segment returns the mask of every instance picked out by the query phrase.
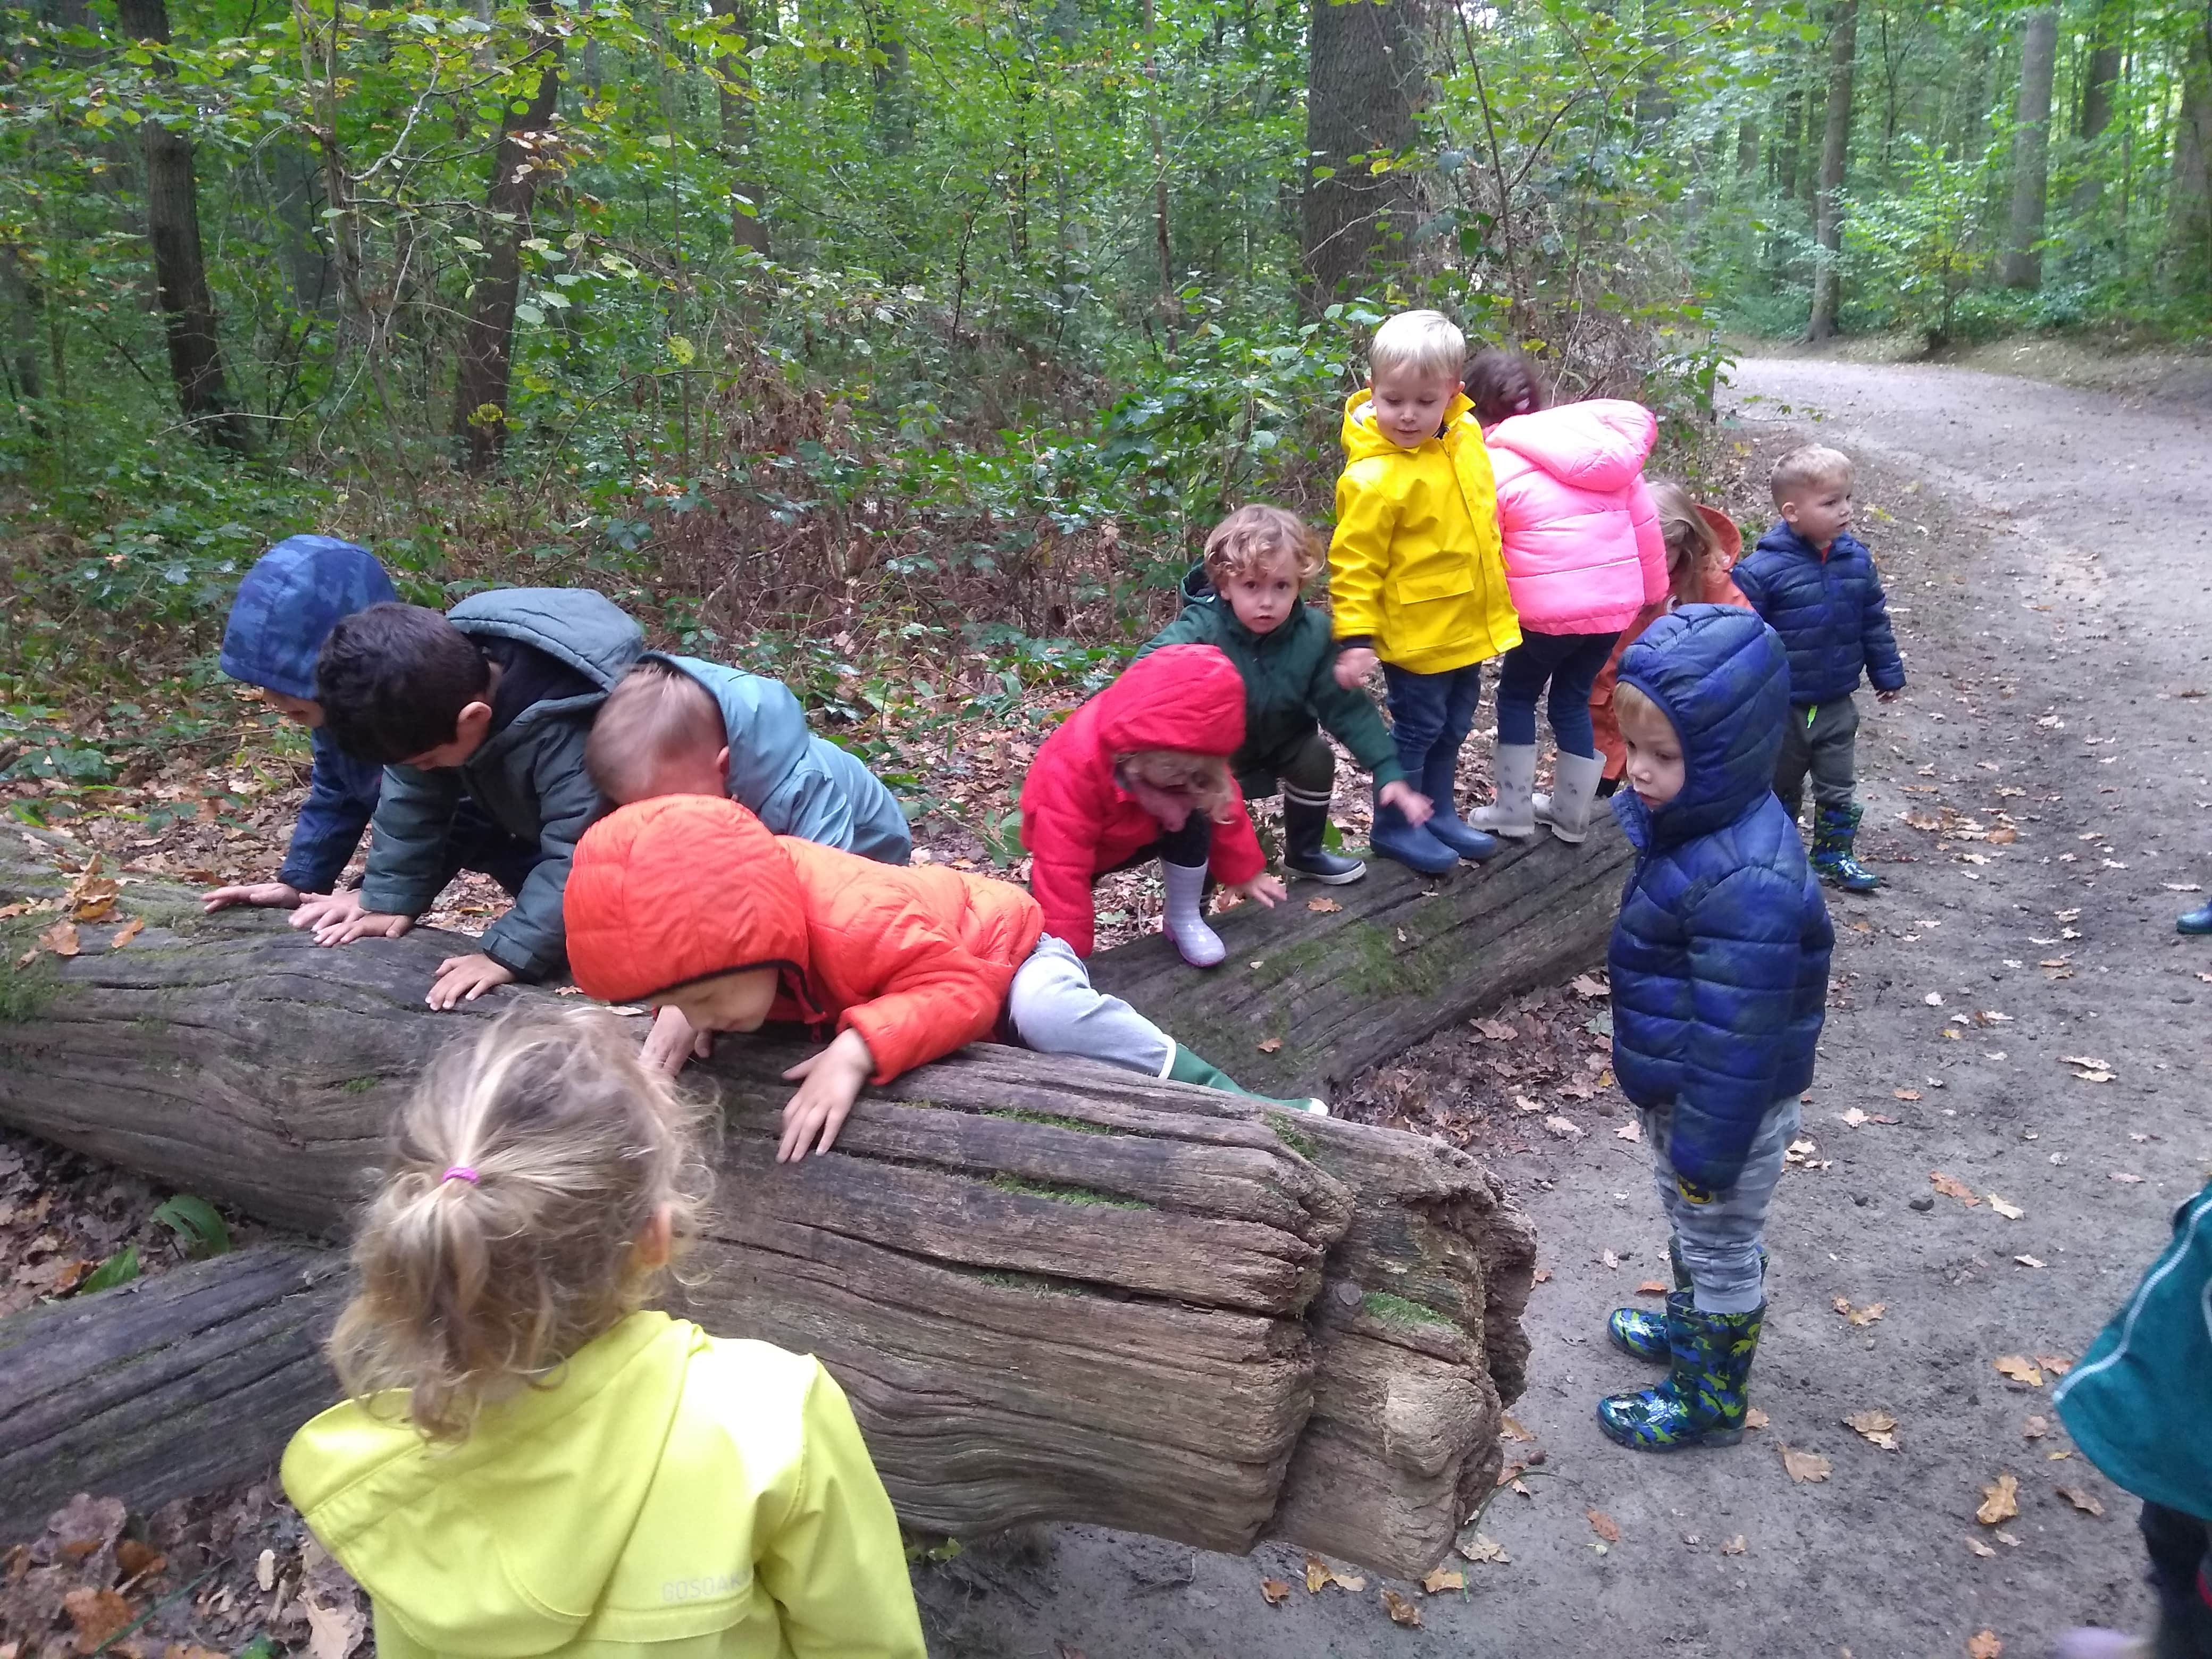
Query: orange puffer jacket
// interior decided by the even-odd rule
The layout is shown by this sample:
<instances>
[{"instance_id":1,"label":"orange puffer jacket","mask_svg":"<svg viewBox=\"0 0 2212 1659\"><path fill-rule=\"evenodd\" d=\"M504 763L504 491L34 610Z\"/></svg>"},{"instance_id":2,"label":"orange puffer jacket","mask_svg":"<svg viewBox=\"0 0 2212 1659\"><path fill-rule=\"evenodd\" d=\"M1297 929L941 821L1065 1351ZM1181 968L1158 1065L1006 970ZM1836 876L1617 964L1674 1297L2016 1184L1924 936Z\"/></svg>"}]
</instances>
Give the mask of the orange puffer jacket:
<instances>
[{"instance_id":1,"label":"orange puffer jacket","mask_svg":"<svg viewBox=\"0 0 2212 1659\"><path fill-rule=\"evenodd\" d=\"M1030 889L1043 908L1046 929L1087 957L1096 940L1091 885L1098 875L1118 867L1161 838L1164 828L1117 781L1116 757L1145 750L1171 750L1227 757L1243 742L1246 697L1243 680L1229 658L1216 647L1193 643L1167 646L1135 661L1114 682L1079 708L1041 746L1020 795L1021 842L1032 854ZM1216 824L1209 866L1216 880L1231 885L1249 881L1266 869L1265 860L1241 794L1232 781L1229 818Z\"/></svg>"},{"instance_id":2,"label":"orange puffer jacket","mask_svg":"<svg viewBox=\"0 0 2212 1659\"><path fill-rule=\"evenodd\" d=\"M931 866L894 866L793 837L772 836L748 810L726 799L670 795L626 805L595 823L579 842L564 902L570 964L579 988L606 1001L645 1000L684 983L750 968L781 968L781 988L770 1018L859 1031L873 1054L877 1085L991 1035L999 1024L1015 969L1031 953L1043 926L1038 904L1013 884Z\"/></svg>"}]
</instances>

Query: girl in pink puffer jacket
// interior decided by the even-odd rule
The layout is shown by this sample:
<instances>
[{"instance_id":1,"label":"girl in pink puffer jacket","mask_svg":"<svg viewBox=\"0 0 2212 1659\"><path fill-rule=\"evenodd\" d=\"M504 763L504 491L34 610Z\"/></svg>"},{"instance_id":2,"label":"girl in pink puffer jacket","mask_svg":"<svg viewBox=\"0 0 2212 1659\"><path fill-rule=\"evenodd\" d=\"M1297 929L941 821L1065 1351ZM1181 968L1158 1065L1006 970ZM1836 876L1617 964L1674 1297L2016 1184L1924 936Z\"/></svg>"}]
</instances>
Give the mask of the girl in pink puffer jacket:
<instances>
[{"instance_id":1,"label":"girl in pink puffer jacket","mask_svg":"<svg viewBox=\"0 0 2212 1659\"><path fill-rule=\"evenodd\" d=\"M1620 632L1669 591L1665 543L1641 470L1656 437L1656 418L1640 404L1620 399L1592 399L1547 409L1533 367L1517 353L1493 349L1479 354L1469 364L1465 383L1492 457L1509 592L1519 616L1523 640L1504 657L1498 689L1497 800L1468 819L1492 834L1526 839L1543 823L1562 842L1584 840L1605 763L1596 750L1588 699ZM1548 715L1559 748L1551 794L1534 794L1537 702L1549 684Z\"/></svg>"}]
</instances>

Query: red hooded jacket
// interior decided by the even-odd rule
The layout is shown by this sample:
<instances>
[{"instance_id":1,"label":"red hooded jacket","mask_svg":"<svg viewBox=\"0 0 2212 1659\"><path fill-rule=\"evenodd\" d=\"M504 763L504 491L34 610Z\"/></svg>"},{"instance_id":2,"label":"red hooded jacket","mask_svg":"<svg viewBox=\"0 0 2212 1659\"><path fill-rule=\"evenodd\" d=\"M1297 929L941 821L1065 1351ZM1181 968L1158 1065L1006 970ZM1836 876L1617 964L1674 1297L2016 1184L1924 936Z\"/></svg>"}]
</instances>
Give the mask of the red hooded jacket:
<instances>
[{"instance_id":1,"label":"red hooded jacket","mask_svg":"<svg viewBox=\"0 0 2212 1659\"><path fill-rule=\"evenodd\" d=\"M603 1001L641 1000L690 982L749 968L779 966L782 982L770 1018L859 1031L874 1055L878 1085L994 1032L1016 969L1032 951L1043 926L1037 902L1013 884L931 866L893 866L793 837L772 836L748 810L724 798L668 795L623 806L593 825L578 843L563 903L569 960L577 986Z\"/></svg>"},{"instance_id":2,"label":"red hooded jacket","mask_svg":"<svg viewBox=\"0 0 2212 1659\"><path fill-rule=\"evenodd\" d=\"M1119 785L1115 774L1115 757L1151 749L1228 757L1243 740L1245 699L1242 680L1228 656L1212 646L1182 644L1164 647L1134 662L1112 684L1076 710L1039 750L1020 797L1022 843L1032 854L1030 889L1043 912L1043 928L1087 957L1095 944L1091 886L1098 875L1121 866L1161 837L1164 826ZM1232 817L1216 825L1210 868L1223 884L1238 884L1261 874L1267 866L1240 793L1231 781Z\"/></svg>"}]
</instances>

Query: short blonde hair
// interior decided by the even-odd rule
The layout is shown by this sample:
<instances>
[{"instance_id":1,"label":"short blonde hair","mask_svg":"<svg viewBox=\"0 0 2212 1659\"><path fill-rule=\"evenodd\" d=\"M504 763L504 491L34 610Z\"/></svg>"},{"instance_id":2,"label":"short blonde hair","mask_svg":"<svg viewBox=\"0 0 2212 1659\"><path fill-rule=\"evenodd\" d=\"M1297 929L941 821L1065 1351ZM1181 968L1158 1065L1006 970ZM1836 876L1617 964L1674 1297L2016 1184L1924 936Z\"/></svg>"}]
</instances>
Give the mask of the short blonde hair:
<instances>
[{"instance_id":1,"label":"short blonde hair","mask_svg":"<svg viewBox=\"0 0 2212 1659\"><path fill-rule=\"evenodd\" d=\"M1770 474L1770 488L1773 502L1778 508L1797 498L1799 491L1823 484L1851 482L1855 470L1850 458L1840 451L1825 446L1807 445L1786 453L1775 464Z\"/></svg>"},{"instance_id":2,"label":"short blonde hair","mask_svg":"<svg viewBox=\"0 0 2212 1659\"><path fill-rule=\"evenodd\" d=\"M586 744L586 769L598 792L615 805L624 805L647 795L654 773L673 759L704 757L708 762L729 741L720 705L704 686L672 664L647 660L635 665L610 693L599 708Z\"/></svg>"},{"instance_id":3,"label":"short blonde hair","mask_svg":"<svg viewBox=\"0 0 2212 1659\"><path fill-rule=\"evenodd\" d=\"M1636 685L1625 681L1617 681L1613 691L1613 708L1616 723L1622 724L1647 717L1655 717L1667 723L1671 729L1672 722L1663 708Z\"/></svg>"},{"instance_id":4,"label":"short blonde hair","mask_svg":"<svg viewBox=\"0 0 2212 1659\"><path fill-rule=\"evenodd\" d=\"M331 1363L352 1397L407 1389L406 1416L429 1439L464 1439L485 1401L536 1382L641 1304L659 1268L640 1261L636 1244L665 1207L678 1242L692 1234L710 1182L695 1146L700 1109L652 1067L613 1016L599 1008L520 1008L449 1044L431 1063L401 1115L387 1175L358 1226L351 1253L357 1288L329 1340Z\"/></svg>"},{"instance_id":5,"label":"short blonde hair","mask_svg":"<svg viewBox=\"0 0 2212 1659\"><path fill-rule=\"evenodd\" d=\"M1124 752L1115 757L1117 769L1158 790L1189 795L1195 807L1216 823L1228 822L1237 797L1225 757L1185 750L1157 749Z\"/></svg>"},{"instance_id":6,"label":"short blonde hair","mask_svg":"<svg viewBox=\"0 0 2212 1659\"><path fill-rule=\"evenodd\" d=\"M1374 337L1370 351L1370 378L1398 368L1410 368L1421 374L1461 374L1468 356L1463 331L1442 313L1430 309L1396 313L1383 322Z\"/></svg>"},{"instance_id":7,"label":"short blonde hair","mask_svg":"<svg viewBox=\"0 0 2212 1659\"><path fill-rule=\"evenodd\" d=\"M1302 586L1317 574L1325 561L1318 538L1298 515L1278 507L1255 503L1237 509L1211 532L1205 546L1204 564L1207 576L1218 589L1226 580L1249 574L1285 556L1293 562L1297 583Z\"/></svg>"},{"instance_id":8,"label":"short blonde hair","mask_svg":"<svg viewBox=\"0 0 2212 1659\"><path fill-rule=\"evenodd\" d=\"M1651 481L1649 489L1672 568L1677 554L1696 562L1718 556L1722 550L1717 534L1698 507L1693 498L1685 485L1672 480Z\"/></svg>"}]
</instances>

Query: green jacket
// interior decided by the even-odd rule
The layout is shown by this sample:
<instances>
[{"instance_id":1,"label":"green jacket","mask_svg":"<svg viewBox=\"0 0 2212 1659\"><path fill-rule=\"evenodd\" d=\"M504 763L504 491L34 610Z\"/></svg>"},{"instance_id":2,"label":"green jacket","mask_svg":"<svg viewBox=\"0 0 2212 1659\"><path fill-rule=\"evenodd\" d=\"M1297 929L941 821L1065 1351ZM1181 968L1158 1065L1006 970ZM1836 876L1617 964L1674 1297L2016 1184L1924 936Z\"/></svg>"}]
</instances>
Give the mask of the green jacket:
<instances>
[{"instance_id":1,"label":"green jacket","mask_svg":"<svg viewBox=\"0 0 2212 1659\"><path fill-rule=\"evenodd\" d=\"M1215 592L1200 564L1188 572L1182 585L1184 608L1181 616L1138 651L1137 659L1169 644L1211 644L1224 652L1238 671L1246 690L1246 736L1230 764L1241 775L1282 755L1319 724L1345 745L1380 786L1406 779L1394 743L1372 701L1363 689L1339 687L1333 672L1337 653L1328 615L1299 600L1282 625L1267 635L1255 635L1237 618L1229 603Z\"/></svg>"},{"instance_id":2,"label":"green jacket","mask_svg":"<svg viewBox=\"0 0 2212 1659\"><path fill-rule=\"evenodd\" d=\"M2212 1519L2212 1186L2208 1186L2175 1212L2172 1239L2087 1352L2055 1390L2053 1401L2062 1421L2085 1455L2116 1485L2141 1498L2201 1518Z\"/></svg>"},{"instance_id":3,"label":"green jacket","mask_svg":"<svg viewBox=\"0 0 2212 1659\"><path fill-rule=\"evenodd\" d=\"M545 653L581 674L596 690L528 705L459 767L425 770L397 764L387 768L372 825L373 839L362 890L362 903L369 911L415 916L429 908L452 873L448 844L453 816L464 795L509 835L538 846L543 856L521 885L512 908L485 931L482 951L527 981L558 972L565 963L562 900L575 842L605 807L586 773L583 751L592 720L606 693L642 651L642 630L610 600L589 590L512 589L472 595L447 613L454 626L475 639L514 639Z\"/></svg>"}]
</instances>

